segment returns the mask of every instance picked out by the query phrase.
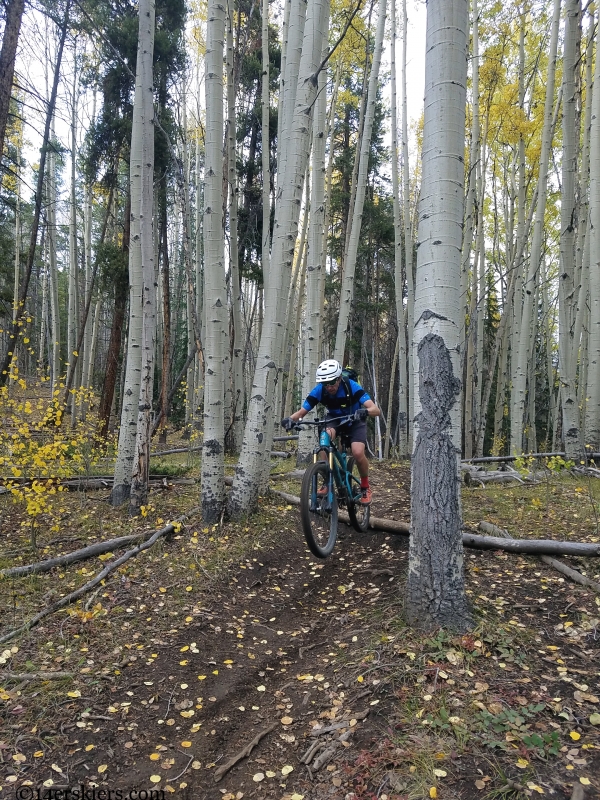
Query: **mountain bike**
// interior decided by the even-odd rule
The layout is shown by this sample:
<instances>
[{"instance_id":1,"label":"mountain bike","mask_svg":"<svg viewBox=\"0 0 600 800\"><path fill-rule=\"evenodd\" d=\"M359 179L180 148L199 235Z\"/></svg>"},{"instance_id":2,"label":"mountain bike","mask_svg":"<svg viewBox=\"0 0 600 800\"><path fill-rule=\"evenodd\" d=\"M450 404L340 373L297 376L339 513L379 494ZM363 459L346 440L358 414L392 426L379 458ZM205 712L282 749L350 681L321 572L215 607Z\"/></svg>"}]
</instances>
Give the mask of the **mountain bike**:
<instances>
[{"instance_id":1,"label":"mountain bike","mask_svg":"<svg viewBox=\"0 0 600 800\"><path fill-rule=\"evenodd\" d=\"M337 538L338 518L338 508L346 506L352 527L361 533L368 529L370 514L370 506L361 503L360 475L354 457L346 453L351 444L348 437L341 435L341 449L338 449L326 430L327 425L334 420L343 424L354 419L353 414L340 417L310 421L299 421L293 426L296 431L317 426L320 442L313 452L313 463L306 469L303 479L300 497L300 509L302 526L306 541L311 552L319 558L325 558L332 553ZM319 457L324 453L325 459Z\"/></svg>"}]
</instances>

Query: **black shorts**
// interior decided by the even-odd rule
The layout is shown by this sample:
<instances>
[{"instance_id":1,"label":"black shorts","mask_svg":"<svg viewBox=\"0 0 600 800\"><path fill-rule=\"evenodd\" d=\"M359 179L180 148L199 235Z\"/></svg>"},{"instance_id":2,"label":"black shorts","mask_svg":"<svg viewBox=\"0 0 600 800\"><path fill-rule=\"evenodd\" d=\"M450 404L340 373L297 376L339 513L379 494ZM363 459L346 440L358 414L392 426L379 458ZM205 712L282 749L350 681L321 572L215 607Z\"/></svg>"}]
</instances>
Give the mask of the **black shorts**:
<instances>
[{"instance_id":1,"label":"black shorts","mask_svg":"<svg viewBox=\"0 0 600 800\"><path fill-rule=\"evenodd\" d=\"M359 442L366 445L367 441L367 425L366 420L347 422L341 425L338 421L334 420L329 422L326 417L327 427L335 429L337 434L351 442Z\"/></svg>"}]
</instances>

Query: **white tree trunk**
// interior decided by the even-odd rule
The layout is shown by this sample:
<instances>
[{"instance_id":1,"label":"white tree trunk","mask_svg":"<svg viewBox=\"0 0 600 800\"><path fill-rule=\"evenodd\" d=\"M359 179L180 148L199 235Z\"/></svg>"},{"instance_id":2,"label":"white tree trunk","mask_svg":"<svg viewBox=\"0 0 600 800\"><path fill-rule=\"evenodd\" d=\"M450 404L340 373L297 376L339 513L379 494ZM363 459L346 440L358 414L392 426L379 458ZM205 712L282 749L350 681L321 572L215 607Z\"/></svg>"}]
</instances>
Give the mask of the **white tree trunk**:
<instances>
[{"instance_id":1,"label":"white tree trunk","mask_svg":"<svg viewBox=\"0 0 600 800\"><path fill-rule=\"evenodd\" d=\"M143 453L143 441L136 442L137 437L145 434L137 428L140 413L150 414L152 385L149 358L153 361L154 343L148 340L149 327L144 325L144 314L154 315L154 288L153 193L153 143L152 66L154 31L154 3L150 0L140 0L139 15L139 31L130 159L131 229L129 256L130 303L126 369L122 399L122 412L111 502L113 506L119 506L131 497L132 477L136 475L136 497L141 496L143 476L139 472L140 464L135 462ZM131 509L135 513L136 500L133 496ZM146 285L151 267L150 288ZM146 158L152 159L149 169ZM144 408L149 399L150 408ZM145 309L146 302L151 305Z\"/></svg>"},{"instance_id":2,"label":"white tree trunk","mask_svg":"<svg viewBox=\"0 0 600 800\"><path fill-rule=\"evenodd\" d=\"M139 9L140 22L136 74L136 94L134 102L133 124L136 124L136 103L140 105L138 124L141 128L143 161L141 165L142 187L140 211L132 209L132 217L139 217L139 242L133 246L140 248L141 262L142 333L141 338L141 365L140 386L137 413L136 436L130 496L130 514L136 515L147 501L149 475L155 354L156 322L156 257L154 215L154 150L153 59L155 23L155 0L140 0Z\"/></svg>"},{"instance_id":3,"label":"white tree trunk","mask_svg":"<svg viewBox=\"0 0 600 800\"><path fill-rule=\"evenodd\" d=\"M395 266L394 273L396 316L398 331L394 361L390 382L390 387L394 384L396 359L400 361L398 394L399 404L398 412L399 452L400 457L408 457L408 424L407 379L406 316L404 305L404 266L402 250L402 228L400 208L400 186L398 162L398 135L396 75L396 41L397 35L396 0L391 0L391 142L394 231L394 262ZM387 431L385 457L389 452L390 440L392 432L391 406L388 401ZM404 67L406 36L406 28L403 27L403 71ZM406 26L406 0L403 0L403 19ZM410 241L404 245L411 247Z\"/></svg>"},{"instance_id":4,"label":"white tree trunk","mask_svg":"<svg viewBox=\"0 0 600 800\"><path fill-rule=\"evenodd\" d=\"M223 66L225 23L225 8L218 0L209 0L208 13L205 90L206 95L205 194L204 221L204 295L206 320L205 355L204 436L202 455L202 515L205 522L217 522L221 516L224 493L224 417L225 344L228 338L227 323L227 295L225 282L223 228L222 223L223 196L223 162L222 153L224 126L223 121Z\"/></svg>"},{"instance_id":5,"label":"white tree trunk","mask_svg":"<svg viewBox=\"0 0 600 800\"><path fill-rule=\"evenodd\" d=\"M47 191L48 202L47 217L49 270L50 286L51 332L51 384L53 393L58 387L61 369L60 360L60 317L58 283L57 252L56 191L56 155L54 147L55 137L55 126L53 117L51 125L51 140L50 151L48 155L48 168Z\"/></svg>"},{"instance_id":6,"label":"white tree trunk","mask_svg":"<svg viewBox=\"0 0 600 800\"><path fill-rule=\"evenodd\" d=\"M323 313L322 296L321 290L324 279L324 255L323 250L325 241L325 166L327 97L326 90L326 73L324 69L319 76L319 94L316 101L313 125L312 148L312 184L310 194L310 207L306 286L306 318L304 342L304 354L302 394L306 397L314 385L316 369L320 361ZM307 430L300 433L297 459L298 463L306 462L312 452L315 437Z\"/></svg>"},{"instance_id":7,"label":"white tree trunk","mask_svg":"<svg viewBox=\"0 0 600 800\"><path fill-rule=\"evenodd\" d=\"M579 349L579 339L575 334L579 287L575 282L575 255L577 200L577 165L579 137L577 106L580 98L577 90L580 65L580 33L581 5L580 0L567 0L563 62L563 147L562 170L559 300L559 375L561 391L564 449L568 458L579 460L582 454L579 426L579 411L577 402L576 385L577 358Z\"/></svg>"},{"instance_id":8,"label":"white tree trunk","mask_svg":"<svg viewBox=\"0 0 600 800\"><path fill-rule=\"evenodd\" d=\"M236 129L233 40L233 1L228 4L227 35L227 123L228 171L228 203L230 238L229 248L230 266L232 319L233 323L233 341L231 371L232 385L231 420L227 419L227 425L231 428L227 443L229 449L234 453L238 453L241 447L243 436L243 414L245 402L243 376L243 336L241 312L241 285L238 258L238 198L236 156ZM268 157L268 125L267 127L267 159Z\"/></svg>"},{"instance_id":9,"label":"white tree trunk","mask_svg":"<svg viewBox=\"0 0 600 800\"><path fill-rule=\"evenodd\" d=\"M230 510L233 515L240 515L256 508L261 477L261 465L265 452L270 450L267 432L267 419L274 412L272 407L274 383L282 365L278 363L285 321L279 316L286 311L277 301L279 296L287 297L297 232L304 177L308 156L312 113L318 81L316 72L320 64L324 38L328 30L329 0L309 0L290 141L284 172L278 185L269 285L265 284L267 299L249 406L243 445L230 498Z\"/></svg>"},{"instance_id":10,"label":"white tree trunk","mask_svg":"<svg viewBox=\"0 0 600 800\"><path fill-rule=\"evenodd\" d=\"M70 187L69 260L68 303L67 344L67 365L71 362L75 354L79 328L79 276L78 263L76 173L77 129L77 71L74 69L72 92L71 127L71 164ZM75 426L77 406L72 395L70 399L71 413L71 425ZM77 357L76 374L80 373L82 360ZM75 379L73 383L74 387L78 388L80 382ZM76 58L76 49L73 56Z\"/></svg>"},{"instance_id":11,"label":"white tree trunk","mask_svg":"<svg viewBox=\"0 0 600 800\"><path fill-rule=\"evenodd\" d=\"M408 23L406 5L406 0L403 0L403 35L402 68L402 167L404 235L405 259L405 275L407 286L406 320L407 324L407 365L400 364L400 381L405 387L405 392L407 396L407 430L408 446L406 455L412 451L413 438L414 396L410 386L413 372L413 342L415 289L413 275L413 240L411 220L410 197L410 168L408 142L407 73L407 49Z\"/></svg>"},{"instance_id":12,"label":"white tree trunk","mask_svg":"<svg viewBox=\"0 0 600 800\"><path fill-rule=\"evenodd\" d=\"M344 354L354 290L354 279L368 174L368 164L371 148L372 129L377 98L378 81L384 37L387 0L378 0L378 21L373 58L369 80L364 129L362 133L356 197L353 210L347 258L344 267L344 272L340 298L340 306L335 347L335 357L341 364L344 360Z\"/></svg>"},{"instance_id":13,"label":"white tree trunk","mask_svg":"<svg viewBox=\"0 0 600 800\"><path fill-rule=\"evenodd\" d=\"M589 232L590 246L589 296L590 308L588 347L588 363L585 417L585 429L586 443L596 452L600 450L600 58L596 57L593 94L592 99L592 112L590 138L590 177L589 210L590 228ZM597 27L596 36L596 53L600 52L600 31Z\"/></svg>"},{"instance_id":14,"label":"white tree trunk","mask_svg":"<svg viewBox=\"0 0 600 800\"><path fill-rule=\"evenodd\" d=\"M415 364L420 365L414 382L419 388L415 422L416 438L412 461L411 507L412 530L410 539L406 608L408 621L423 628L447 626L464 631L472 622L465 596L459 484L459 465L461 446L460 379L460 319L462 308L460 295L461 251L464 204L464 147L468 38L468 0L428 0L425 83L425 112L423 138L421 197L419 207L419 241L415 304Z\"/></svg>"}]
</instances>

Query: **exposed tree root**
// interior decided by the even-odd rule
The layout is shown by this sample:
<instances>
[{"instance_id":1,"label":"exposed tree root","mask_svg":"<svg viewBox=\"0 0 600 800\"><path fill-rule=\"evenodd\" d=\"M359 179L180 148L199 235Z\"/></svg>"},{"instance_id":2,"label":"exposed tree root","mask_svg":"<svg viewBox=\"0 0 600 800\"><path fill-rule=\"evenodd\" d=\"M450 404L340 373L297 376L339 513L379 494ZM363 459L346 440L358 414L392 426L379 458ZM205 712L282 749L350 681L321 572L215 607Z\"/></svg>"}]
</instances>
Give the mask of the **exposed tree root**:
<instances>
[{"instance_id":1,"label":"exposed tree root","mask_svg":"<svg viewBox=\"0 0 600 800\"><path fill-rule=\"evenodd\" d=\"M214 772L214 783L219 782L227 772L231 769L241 760L249 755L257 744L267 735L279 725L279 721L273 723L265 729L257 734L254 739L239 752Z\"/></svg>"},{"instance_id":2,"label":"exposed tree root","mask_svg":"<svg viewBox=\"0 0 600 800\"><path fill-rule=\"evenodd\" d=\"M34 680L38 681L57 680L69 678L74 678L75 674L71 672L57 671L52 672L47 672L16 673L8 672L0 672L0 680L7 681L7 680L24 681Z\"/></svg>"},{"instance_id":3,"label":"exposed tree root","mask_svg":"<svg viewBox=\"0 0 600 800\"><path fill-rule=\"evenodd\" d=\"M57 602L40 612L23 625L9 632L0 638L0 644L8 641L37 625L42 619L71 604L90 591L115 570L124 563L150 547L159 539L175 531L175 522L181 522L201 510L196 508L157 531L146 541L126 552L117 559L111 562L91 580L78 589L62 598Z\"/></svg>"}]
</instances>

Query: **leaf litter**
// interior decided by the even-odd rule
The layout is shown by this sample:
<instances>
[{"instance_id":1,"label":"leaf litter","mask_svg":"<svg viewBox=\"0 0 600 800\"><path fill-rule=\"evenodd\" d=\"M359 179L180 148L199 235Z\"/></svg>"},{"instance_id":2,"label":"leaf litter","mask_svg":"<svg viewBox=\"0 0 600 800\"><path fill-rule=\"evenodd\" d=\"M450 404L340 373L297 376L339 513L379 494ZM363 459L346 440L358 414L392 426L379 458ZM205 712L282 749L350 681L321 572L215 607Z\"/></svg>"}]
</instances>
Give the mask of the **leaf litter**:
<instances>
[{"instance_id":1,"label":"leaf litter","mask_svg":"<svg viewBox=\"0 0 600 800\"><path fill-rule=\"evenodd\" d=\"M154 787L189 798L368 799L373 798L527 796L570 797L578 784L587 798L600 797L600 663L598 656L600 605L593 592L574 586L533 558L497 552L465 552L467 586L479 622L472 634L456 637L445 631L424 635L405 628L401 615L408 540L383 534L358 535L345 528L332 558L318 563L305 550L297 510L276 501L263 501L260 515L243 526L203 527L197 520L107 582L95 598L97 614L71 613L48 618L38 630L1 653L6 673L68 667L75 678L37 683L0 680L0 710L6 723L0 736L0 785L12 794L16 786L69 782L101 787ZM11 583L13 616L25 615L50 591L67 593L96 569L89 564L52 573L53 582L39 577ZM373 465L374 514L409 521L407 468ZM465 520L486 518L500 525L508 519L511 492L488 490L464 492ZM531 518L540 512L539 502L524 508L522 487L512 493L516 519L535 537ZM564 497L575 488L568 486L553 493L563 504L549 510L541 525L565 521ZM191 508L197 498L179 488L164 497L172 504L174 518L185 501ZM592 577L598 566L590 560L572 559ZM215 781L215 774L256 741L254 746Z\"/></svg>"}]
</instances>

